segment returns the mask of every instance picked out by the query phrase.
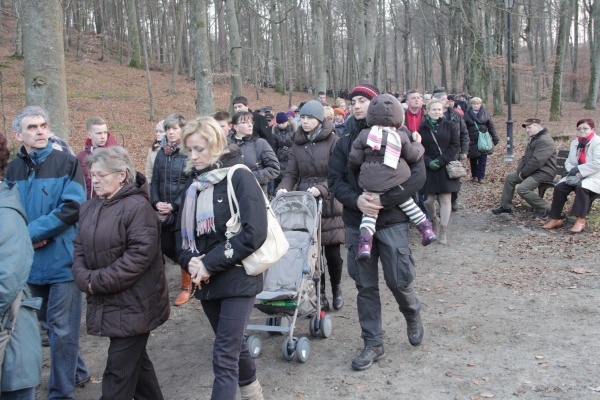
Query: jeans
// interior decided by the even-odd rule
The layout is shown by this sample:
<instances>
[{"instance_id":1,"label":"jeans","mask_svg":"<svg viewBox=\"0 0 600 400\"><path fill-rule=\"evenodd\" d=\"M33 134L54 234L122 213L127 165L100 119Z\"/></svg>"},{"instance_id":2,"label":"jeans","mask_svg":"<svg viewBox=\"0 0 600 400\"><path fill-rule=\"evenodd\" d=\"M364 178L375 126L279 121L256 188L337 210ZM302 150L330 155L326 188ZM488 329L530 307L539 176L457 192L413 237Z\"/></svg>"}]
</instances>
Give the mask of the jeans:
<instances>
[{"instance_id":1,"label":"jeans","mask_svg":"<svg viewBox=\"0 0 600 400\"><path fill-rule=\"evenodd\" d=\"M357 299L357 306L359 321L365 346L380 346L383 341L383 334L379 285L378 261L381 261L384 277L386 284L394 296L400 311L407 320L413 319L419 314L421 307L420 303L416 296L412 282L416 276L413 259L408 244L408 223L401 223L377 231L374 236L371 256L368 261L360 261L356 260L358 245L358 239L360 231L358 227L346 226L346 245L348 249L348 271L358 290Z\"/></svg>"},{"instance_id":2,"label":"jeans","mask_svg":"<svg viewBox=\"0 0 600 400\"><path fill-rule=\"evenodd\" d=\"M256 367L244 338L244 334L255 299L255 295L251 297L239 297L214 300L202 300L202 306L215 334L213 350L213 365L214 379L211 400L235 400L238 387L246 386L256 381Z\"/></svg>"},{"instance_id":3,"label":"jeans","mask_svg":"<svg viewBox=\"0 0 600 400\"><path fill-rule=\"evenodd\" d=\"M550 202L540 197L534 190L538 188L541 182L536 181L533 177L528 177L524 180L520 178L516 171L506 175L500 202L500 206L506 208L512 208L512 200L515 190L526 202L530 204L535 211L542 211L550 209Z\"/></svg>"},{"instance_id":4,"label":"jeans","mask_svg":"<svg viewBox=\"0 0 600 400\"><path fill-rule=\"evenodd\" d=\"M471 176L480 180L483 180L485 177L487 158L488 154L482 153L479 157L473 158L469 158L471 169Z\"/></svg>"},{"instance_id":5,"label":"jeans","mask_svg":"<svg viewBox=\"0 0 600 400\"><path fill-rule=\"evenodd\" d=\"M79 353L79 337L82 309L82 294L73 281L44 285L29 284L32 296L42 298L42 307L37 311L42 327L48 330L50 342L51 365L50 370L50 377L48 385L49 392L48 399L74 399L73 393L76 381L76 373L78 381L90 375Z\"/></svg>"},{"instance_id":6,"label":"jeans","mask_svg":"<svg viewBox=\"0 0 600 400\"><path fill-rule=\"evenodd\" d=\"M31 388L27 388L14 391L6 392L2 392L0 395L1 400L35 400L35 388L33 387Z\"/></svg>"}]
</instances>

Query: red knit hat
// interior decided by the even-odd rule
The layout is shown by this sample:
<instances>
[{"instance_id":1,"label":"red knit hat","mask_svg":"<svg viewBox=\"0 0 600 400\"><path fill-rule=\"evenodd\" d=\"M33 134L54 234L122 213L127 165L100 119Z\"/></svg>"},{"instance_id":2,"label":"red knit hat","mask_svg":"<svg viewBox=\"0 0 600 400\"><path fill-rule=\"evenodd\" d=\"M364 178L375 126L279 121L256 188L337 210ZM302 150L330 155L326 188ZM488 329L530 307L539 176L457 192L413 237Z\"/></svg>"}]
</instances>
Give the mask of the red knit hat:
<instances>
[{"instance_id":1,"label":"red knit hat","mask_svg":"<svg viewBox=\"0 0 600 400\"><path fill-rule=\"evenodd\" d=\"M370 100L371 100L380 94L378 88L372 85L368 84L361 84L353 88L349 94L349 98L352 99L356 96L362 96Z\"/></svg>"}]
</instances>

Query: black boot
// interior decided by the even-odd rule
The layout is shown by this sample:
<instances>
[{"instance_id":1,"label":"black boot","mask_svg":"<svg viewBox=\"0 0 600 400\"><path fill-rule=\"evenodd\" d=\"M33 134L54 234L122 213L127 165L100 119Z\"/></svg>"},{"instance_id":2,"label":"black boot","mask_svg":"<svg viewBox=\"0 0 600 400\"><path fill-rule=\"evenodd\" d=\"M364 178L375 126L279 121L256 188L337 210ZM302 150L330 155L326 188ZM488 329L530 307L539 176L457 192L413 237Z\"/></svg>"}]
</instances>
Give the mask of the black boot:
<instances>
[{"instance_id":1,"label":"black boot","mask_svg":"<svg viewBox=\"0 0 600 400\"><path fill-rule=\"evenodd\" d=\"M323 311L330 311L330 306L328 300L324 291L322 291L320 295L321 309Z\"/></svg>"},{"instance_id":2,"label":"black boot","mask_svg":"<svg viewBox=\"0 0 600 400\"><path fill-rule=\"evenodd\" d=\"M338 310L342 308L344 304L344 301L342 293L341 285L338 284L332 288L333 298L333 309Z\"/></svg>"}]
</instances>

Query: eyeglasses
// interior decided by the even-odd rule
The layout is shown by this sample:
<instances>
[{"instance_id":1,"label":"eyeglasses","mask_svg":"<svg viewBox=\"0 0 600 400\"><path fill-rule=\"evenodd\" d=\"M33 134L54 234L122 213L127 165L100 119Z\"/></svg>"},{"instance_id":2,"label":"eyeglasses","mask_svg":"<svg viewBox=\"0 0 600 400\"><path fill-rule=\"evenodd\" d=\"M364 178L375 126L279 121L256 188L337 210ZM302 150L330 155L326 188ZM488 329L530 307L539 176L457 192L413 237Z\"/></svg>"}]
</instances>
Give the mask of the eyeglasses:
<instances>
[{"instance_id":1,"label":"eyeglasses","mask_svg":"<svg viewBox=\"0 0 600 400\"><path fill-rule=\"evenodd\" d=\"M89 175L92 180L94 178L103 179L109 175L119 173L119 171L114 171L116 172L101 173L97 172L91 172Z\"/></svg>"}]
</instances>

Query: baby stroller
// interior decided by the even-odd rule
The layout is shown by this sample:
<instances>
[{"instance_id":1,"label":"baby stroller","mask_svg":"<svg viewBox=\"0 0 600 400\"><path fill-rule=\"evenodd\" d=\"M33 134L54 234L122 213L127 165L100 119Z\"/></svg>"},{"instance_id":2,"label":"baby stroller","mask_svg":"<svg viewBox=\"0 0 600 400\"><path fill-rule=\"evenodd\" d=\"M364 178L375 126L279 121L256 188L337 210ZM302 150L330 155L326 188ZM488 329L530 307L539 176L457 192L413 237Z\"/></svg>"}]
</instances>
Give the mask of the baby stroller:
<instances>
[{"instance_id":1,"label":"baby stroller","mask_svg":"<svg viewBox=\"0 0 600 400\"><path fill-rule=\"evenodd\" d=\"M265 331L271 334L286 334L281 350L284 358L289 361L295 358L303 363L308 360L310 353L310 343L307 337L295 337L294 332L298 318L310 317L309 332L314 337L320 336L324 338L330 337L332 332L332 317L321 310L320 297L320 277L323 270L324 259L321 250L321 225L322 199L316 200L310 193L296 191L280 194L272 200L271 206L290 245L287 253L272 267L263 274L263 292L258 294L255 308L268 315L265 325L249 324L246 331ZM262 347L262 341L258 335L252 334L246 338L251 353L254 358L259 357ZM282 322L289 322L287 326Z\"/></svg>"}]
</instances>

